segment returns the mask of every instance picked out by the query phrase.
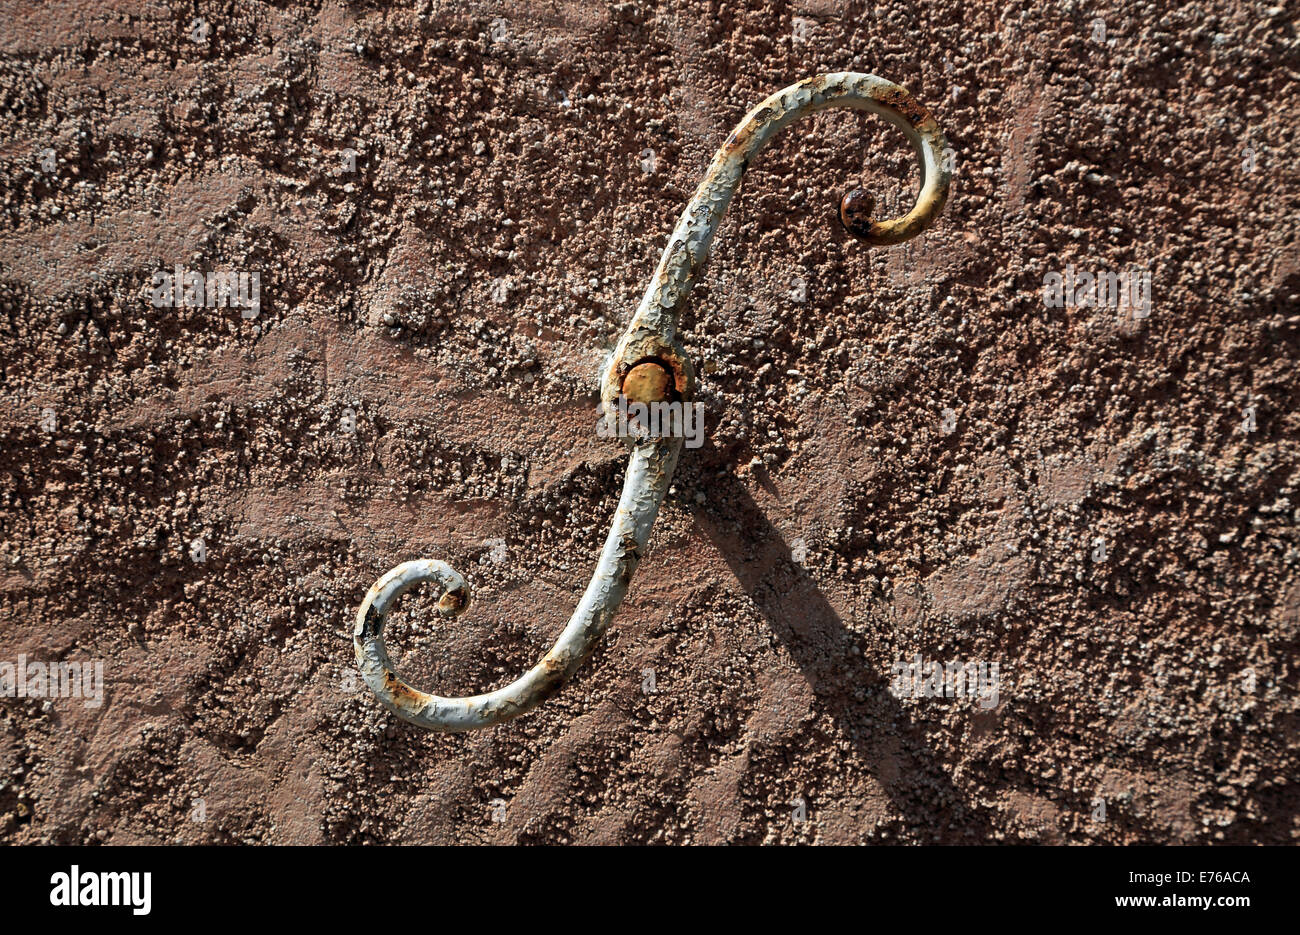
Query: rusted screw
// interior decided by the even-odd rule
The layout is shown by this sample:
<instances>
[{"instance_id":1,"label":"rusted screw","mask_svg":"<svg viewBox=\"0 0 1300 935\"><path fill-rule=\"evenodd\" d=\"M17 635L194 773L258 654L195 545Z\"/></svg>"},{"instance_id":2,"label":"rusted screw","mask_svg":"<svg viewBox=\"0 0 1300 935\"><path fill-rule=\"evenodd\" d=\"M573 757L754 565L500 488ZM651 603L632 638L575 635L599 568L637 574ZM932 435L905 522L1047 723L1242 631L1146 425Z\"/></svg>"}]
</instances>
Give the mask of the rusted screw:
<instances>
[{"instance_id":1,"label":"rusted screw","mask_svg":"<svg viewBox=\"0 0 1300 935\"><path fill-rule=\"evenodd\" d=\"M624 378L622 384L622 392L630 402L648 403L666 401L669 397L673 383L673 379L667 368L658 361L648 360L639 363L632 367Z\"/></svg>"}]
</instances>

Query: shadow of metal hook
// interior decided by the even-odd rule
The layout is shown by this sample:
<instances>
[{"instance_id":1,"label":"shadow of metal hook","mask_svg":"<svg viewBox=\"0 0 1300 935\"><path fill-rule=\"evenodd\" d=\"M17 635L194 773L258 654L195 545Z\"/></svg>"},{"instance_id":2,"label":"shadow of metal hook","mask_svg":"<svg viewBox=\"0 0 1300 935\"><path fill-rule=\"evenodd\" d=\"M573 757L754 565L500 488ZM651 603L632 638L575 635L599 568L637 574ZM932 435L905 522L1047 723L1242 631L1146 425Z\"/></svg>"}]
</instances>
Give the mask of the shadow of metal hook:
<instances>
[{"instance_id":1,"label":"shadow of metal hook","mask_svg":"<svg viewBox=\"0 0 1300 935\"><path fill-rule=\"evenodd\" d=\"M676 335L684 300L707 262L713 237L748 166L774 134L806 114L832 106L872 111L900 127L914 147L921 172L921 187L912 210L902 217L880 221L870 218L871 198L858 189L841 201L840 219L848 231L870 245L896 244L918 235L934 221L945 203L951 176L952 152L934 118L902 88L876 76L846 72L815 76L775 93L751 110L717 153L671 237L643 299L601 376L601 400L607 425L614 424L620 395L635 403L693 400L696 374ZM465 579L440 560L409 561L391 570L370 589L358 612L354 633L355 661L364 680L385 707L407 721L431 730L458 731L490 726L525 713L555 693L586 659L614 616L644 550L684 443L681 437L630 438L630 457L622 494L593 576L573 615L553 647L519 679L496 691L467 697L445 698L412 688L397 675L387 653L382 634L385 616L397 598L418 582L433 581L441 590L438 613L446 618L460 615L470 603Z\"/></svg>"}]
</instances>

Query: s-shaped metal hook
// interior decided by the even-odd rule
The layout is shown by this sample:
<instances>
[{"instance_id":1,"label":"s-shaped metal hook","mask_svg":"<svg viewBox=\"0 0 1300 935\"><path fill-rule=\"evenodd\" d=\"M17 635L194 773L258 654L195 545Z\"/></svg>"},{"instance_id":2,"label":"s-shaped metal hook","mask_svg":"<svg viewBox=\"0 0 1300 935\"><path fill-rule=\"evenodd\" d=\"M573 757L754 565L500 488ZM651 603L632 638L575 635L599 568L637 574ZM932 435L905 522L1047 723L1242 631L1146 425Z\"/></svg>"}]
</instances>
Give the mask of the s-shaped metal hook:
<instances>
[{"instance_id":1,"label":"s-shaped metal hook","mask_svg":"<svg viewBox=\"0 0 1300 935\"><path fill-rule=\"evenodd\" d=\"M676 335L683 302L706 263L712 239L747 167L774 134L804 115L832 106L875 112L899 127L913 144L920 167L921 188L913 209L900 218L878 222L869 217L873 200L859 189L845 196L840 207L841 222L855 236L871 245L895 244L916 236L931 224L945 205L951 174L951 152L935 119L900 86L871 75L846 72L810 77L771 96L752 109L717 153L674 231L636 313L601 376L601 399L606 421L613 419L620 394L630 402L690 401L694 396L696 374ZM444 698L413 689L394 672L381 634L387 612L398 597L418 582L433 581L442 591L437 610L442 617L458 616L469 604L469 591L463 577L439 560L408 561L388 572L372 586L359 610L354 631L355 660L364 680L384 705L400 717L429 730L456 731L489 726L522 715L556 692L589 655L622 601L647 542L684 442L681 437L644 437L631 440L630 459L621 498L590 584L556 643L528 672L502 689L468 697Z\"/></svg>"}]
</instances>

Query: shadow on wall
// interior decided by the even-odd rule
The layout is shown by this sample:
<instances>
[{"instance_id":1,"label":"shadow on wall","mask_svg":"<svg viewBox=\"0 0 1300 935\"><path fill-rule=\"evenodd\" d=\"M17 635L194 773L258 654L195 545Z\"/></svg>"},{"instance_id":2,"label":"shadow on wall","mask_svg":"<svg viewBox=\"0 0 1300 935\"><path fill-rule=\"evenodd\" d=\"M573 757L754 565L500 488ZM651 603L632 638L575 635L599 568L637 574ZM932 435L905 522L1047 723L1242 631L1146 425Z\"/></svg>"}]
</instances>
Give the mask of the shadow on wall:
<instances>
[{"instance_id":1,"label":"shadow on wall","mask_svg":"<svg viewBox=\"0 0 1300 935\"><path fill-rule=\"evenodd\" d=\"M910 830L925 840L944 843L972 843L989 840L994 826L990 811L972 805L953 783L924 739L923 727L916 724L890 692L887 674L870 665L871 648L845 625L806 570L794 561L790 548L741 483L728 471L712 482L708 508L695 511L697 521L803 673L822 710L830 714L848 738L863 767L876 778ZM700 453L724 461L709 442ZM855 643L859 650L854 656L845 650ZM736 546L737 539L745 544L742 555ZM861 702L853 696L863 689Z\"/></svg>"}]
</instances>

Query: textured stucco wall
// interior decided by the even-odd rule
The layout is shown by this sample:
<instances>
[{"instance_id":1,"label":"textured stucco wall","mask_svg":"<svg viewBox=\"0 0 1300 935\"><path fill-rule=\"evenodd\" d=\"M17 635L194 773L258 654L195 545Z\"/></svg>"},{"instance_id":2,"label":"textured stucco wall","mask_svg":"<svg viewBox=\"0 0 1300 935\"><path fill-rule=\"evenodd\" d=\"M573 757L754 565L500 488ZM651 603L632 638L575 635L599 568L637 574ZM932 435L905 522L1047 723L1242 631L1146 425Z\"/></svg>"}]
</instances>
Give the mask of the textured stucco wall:
<instances>
[{"instance_id":1,"label":"textured stucco wall","mask_svg":"<svg viewBox=\"0 0 1300 935\"><path fill-rule=\"evenodd\" d=\"M1128 4L548 3L198 3L136 3L5 3L0 3L0 367L0 661L102 661L105 698L0 698L0 838L7 841L360 842L1290 842L1296 838L1300 325L1295 148L1299 51L1294 13L1263 3ZM822 113L780 136L747 174L683 324L708 419L705 446L686 452L627 601L598 652L557 697L521 721L470 735L426 735L384 713L351 671L350 621L369 584L399 560L438 556L470 578L475 604L459 621L438 621L430 597L407 597L390 621L390 648L407 678L447 695L503 685L549 647L583 589L607 527L627 456L595 433L597 369L626 322L704 165L751 104L794 80L832 69L872 72L902 84L935 114L958 154L952 196L937 226L906 246L869 251L835 223L839 195L857 185L902 208L917 176L902 135L875 117ZM258 273L258 312L153 306L152 276L176 268ZM997 704L891 693L892 665L913 659L998 665ZM1047 307L1043 279L1070 270L1150 273L1148 308Z\"/></svg>"}]
</instances>

